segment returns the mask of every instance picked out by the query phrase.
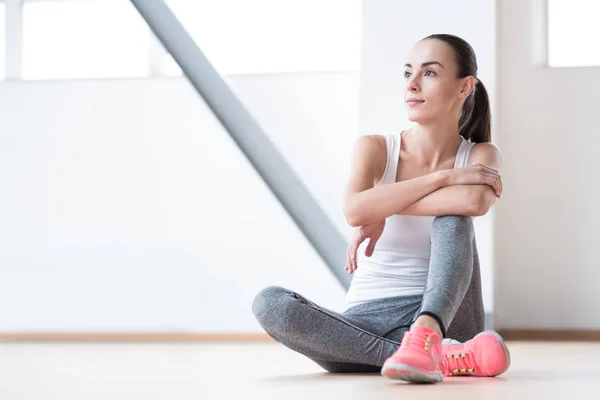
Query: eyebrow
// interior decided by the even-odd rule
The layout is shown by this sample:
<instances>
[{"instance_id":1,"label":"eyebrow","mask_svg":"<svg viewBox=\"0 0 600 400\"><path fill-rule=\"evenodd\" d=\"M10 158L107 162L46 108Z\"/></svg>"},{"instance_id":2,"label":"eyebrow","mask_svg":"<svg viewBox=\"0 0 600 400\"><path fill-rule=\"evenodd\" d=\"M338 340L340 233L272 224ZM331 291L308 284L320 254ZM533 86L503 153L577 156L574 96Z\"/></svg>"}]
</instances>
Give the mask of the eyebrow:
<instances>
[{"instance_id":1,"label":"eyebrow","mask_svg":"<svg viewBox=\"0 0 600 400\"><path fill-rule=\"evenodd\" d=\"M431 65L437 64L438 65L443 68L442 64L436 61L429 61L421 64L421 68ZM408 63L404 65L406 66L405 67L413 68L411 67L413 66L409 63Z\"/></svg>"}]
</instances>

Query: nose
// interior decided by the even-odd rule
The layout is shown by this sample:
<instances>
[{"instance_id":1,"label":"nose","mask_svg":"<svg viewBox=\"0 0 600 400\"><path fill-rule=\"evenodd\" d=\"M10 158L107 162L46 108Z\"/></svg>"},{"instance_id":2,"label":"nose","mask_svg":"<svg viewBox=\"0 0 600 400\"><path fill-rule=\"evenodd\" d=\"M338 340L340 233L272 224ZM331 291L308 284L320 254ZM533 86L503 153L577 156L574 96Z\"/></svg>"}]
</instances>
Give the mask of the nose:
<instances>
[{"instance_id":1,"label":"nose","mask_svg":"<svg viewBox=\"0 0 600 400\"><path fill-rule=\"evenodd\" d=\"M418 82L414 75L408 79L406 83L406 90L410 92L418 92L420 89Z\"/></svg>"}]
</instances>

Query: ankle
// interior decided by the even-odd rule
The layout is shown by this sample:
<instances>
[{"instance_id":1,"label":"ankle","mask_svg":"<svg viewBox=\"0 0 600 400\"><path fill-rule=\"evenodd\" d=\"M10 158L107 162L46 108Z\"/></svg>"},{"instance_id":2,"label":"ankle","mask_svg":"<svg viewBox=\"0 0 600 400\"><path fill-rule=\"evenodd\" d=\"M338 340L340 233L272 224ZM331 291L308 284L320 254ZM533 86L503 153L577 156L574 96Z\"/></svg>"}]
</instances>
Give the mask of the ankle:
<instances>
[{"instance_id":1,"label":"ankle","mask_svg":"<svg viewBox=\"0 0 600 400\"><path fill-rule=\"evenodd\" d=\"M439 324L435 319L427 315L420 315L417 319L413 324L411 328L414 327L426 327L431 329L435 331L440 337L441 338L443 338L443 336L440 325Z\"/></svg>"}]
</instances>

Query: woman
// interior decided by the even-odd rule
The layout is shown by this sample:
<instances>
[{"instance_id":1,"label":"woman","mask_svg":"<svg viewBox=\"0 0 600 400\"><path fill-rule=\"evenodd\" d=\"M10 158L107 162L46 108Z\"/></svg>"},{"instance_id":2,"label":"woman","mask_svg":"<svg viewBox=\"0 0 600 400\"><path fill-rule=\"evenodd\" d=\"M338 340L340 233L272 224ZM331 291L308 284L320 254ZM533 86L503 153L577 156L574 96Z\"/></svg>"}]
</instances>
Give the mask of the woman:
<instances>
[{"instance_id":1,"label":"woman","mask_svg":"<svg viewBox=\"0 0 600 400\"><path fill-rule=\"evenodd\" d=\"M462 39L453 35L437 34L421 40L411 51L404 73L406 81L405 101L409 120L415 125L399 134L361 136L353 148L350 177L344 199L344 210L348 223L357 229L348 249L346 271L354 274L342 315L323 308L296 293L280 287L268 287L258 294L253 304L253 311L261 326L275 339L292 349L305 355L330 372L379 372L386 377L414 382L438 382L449 375L495 376L504 372L510 364L509 353L501 337L493 331L482 332L484 323L479 266L472 217L484 215L501 195L503 188L499 172L502 162L501 152L491 142L491 123L489 101L484 85L477 77L477 61L472 47Z\"/></svg>"}]
</instances>

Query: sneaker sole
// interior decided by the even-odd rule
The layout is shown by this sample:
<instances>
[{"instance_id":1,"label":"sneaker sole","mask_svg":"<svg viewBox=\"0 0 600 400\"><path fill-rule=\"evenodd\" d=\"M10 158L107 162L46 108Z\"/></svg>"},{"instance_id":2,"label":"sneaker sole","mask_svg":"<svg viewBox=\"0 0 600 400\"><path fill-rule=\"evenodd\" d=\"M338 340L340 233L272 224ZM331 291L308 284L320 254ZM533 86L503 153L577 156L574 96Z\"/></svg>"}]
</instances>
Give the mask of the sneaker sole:
<instances>
[{"instance_id":1,"label":"sneaker sole","mask_svg":"<svg viewBox=\"0 0 600 400\"><path fill-rule=\"evenodd\" d=\"M502 372L501 372L497 375L496 376L500 375L507 371L511 364L510 353L507 346L506 345L504 339L497 332L490 330L479 333L476 337L485 334L494 336L500 343L502 346L505 353L506 358L507 362L506 366Z\"/></svg>"},{"instance_id":2,"label":"sneaker sole","mask_svg":"<svg viewBox=\"0 0 600 400\"><path fill-rule=\"evenodd\" d=\"M381 375L390 379L407 381L414 383L433 383L442 382L443 378L441 371L434 373L427 373L405 364L386 363L381 370Z\"/></svg>"}]
</instances>

